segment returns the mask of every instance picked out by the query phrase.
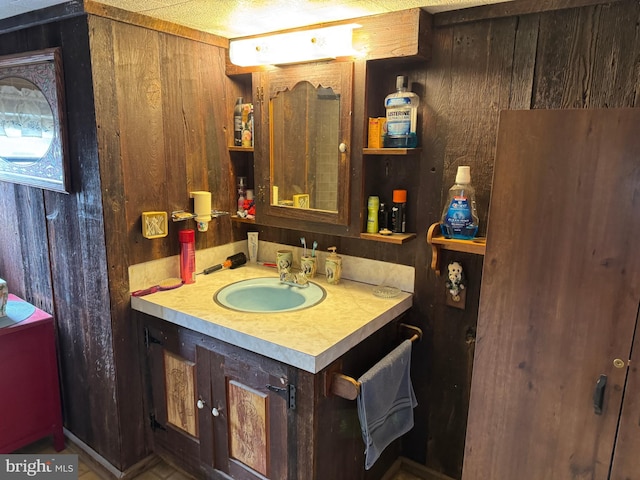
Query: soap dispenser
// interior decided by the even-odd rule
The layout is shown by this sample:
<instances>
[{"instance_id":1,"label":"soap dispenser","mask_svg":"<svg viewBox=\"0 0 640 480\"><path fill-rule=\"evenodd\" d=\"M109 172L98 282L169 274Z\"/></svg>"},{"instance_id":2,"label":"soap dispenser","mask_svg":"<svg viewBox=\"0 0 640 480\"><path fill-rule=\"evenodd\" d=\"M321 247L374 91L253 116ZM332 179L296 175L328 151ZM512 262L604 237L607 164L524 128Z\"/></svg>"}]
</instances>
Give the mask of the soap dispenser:
<instances>
[{"instance_id":1,"label":"soap dispenser","mask_svg":"<svg viewBox=\"0 0 640 480\"><path fill-rule=\"evenodd\" d=\"M334 246L327 249L332 252L327 257L325 263L325 267L326 279L329 284L337 284L340 282L341 274L341 264L342 260L341 257L336 254L337 247Z\"/></svg>"}]
</instances>

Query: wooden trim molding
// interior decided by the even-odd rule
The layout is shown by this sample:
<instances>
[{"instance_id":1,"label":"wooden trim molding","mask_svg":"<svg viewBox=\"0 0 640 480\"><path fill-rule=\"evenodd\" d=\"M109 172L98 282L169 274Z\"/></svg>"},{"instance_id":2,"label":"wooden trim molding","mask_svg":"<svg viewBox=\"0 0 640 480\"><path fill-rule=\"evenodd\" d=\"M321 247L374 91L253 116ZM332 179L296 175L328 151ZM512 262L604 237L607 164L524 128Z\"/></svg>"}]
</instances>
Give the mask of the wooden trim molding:
<instances>
[{"instance_id":1,"label":"wooden trim molding","mask_svg":"<svg viewBox=\"0 0 640 480\"><path fill-rule=\"evenodd\" d=\"M84 9L86 13L137 26L181 37L203 43L224 48L228 48L229 42L226 38L167 21L158 19L139 13L129 11L103 4L95 0L84 0Z\"/></svg>"},{"instance_id":2,"label":"wooden trim molding","mask_svg":"<svg viewBox=\"0 0 640 480\"><path fill-rule=\"evenodd\" d=\"M501 3L456 10L441 13L433 15L433 27L435 28L490 19L546 12L551 11L583 7L595 5L616 3L624 0L516 0Z\"/></svg>"}]
</instances>

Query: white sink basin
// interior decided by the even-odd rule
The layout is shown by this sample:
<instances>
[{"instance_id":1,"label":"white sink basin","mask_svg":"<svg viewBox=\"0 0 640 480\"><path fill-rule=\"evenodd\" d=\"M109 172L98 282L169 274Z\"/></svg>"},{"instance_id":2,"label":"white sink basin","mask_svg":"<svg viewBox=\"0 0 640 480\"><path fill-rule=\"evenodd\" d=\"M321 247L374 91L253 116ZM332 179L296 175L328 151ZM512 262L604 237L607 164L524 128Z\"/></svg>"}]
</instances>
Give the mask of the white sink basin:
<instances>
[{"instance_id":1,"label":"white sink basin","mask_svg":"<svg viewBox=\"0 0 640 480\"><path fill-rule=\"evenodd\" d=\"M314 306L323 301L326 296L326 292L320 285L310 282L303 286L294 286L280 282L279 278L267 277L243 280L226 286L217 291L213 298L216 303L226 308L238 311L267 313L272 312L284 312L300 310Z\"/></svg>"}]
</instances>

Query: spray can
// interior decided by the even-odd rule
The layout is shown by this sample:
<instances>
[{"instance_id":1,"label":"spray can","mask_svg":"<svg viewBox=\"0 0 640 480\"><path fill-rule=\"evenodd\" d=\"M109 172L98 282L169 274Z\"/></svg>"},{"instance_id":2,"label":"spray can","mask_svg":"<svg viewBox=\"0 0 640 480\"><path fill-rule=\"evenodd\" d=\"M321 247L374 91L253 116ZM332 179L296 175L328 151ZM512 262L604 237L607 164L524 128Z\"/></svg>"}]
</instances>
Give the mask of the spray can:
<instances>
[{"instance_id":1,"label":"spray can","mask_svg":"<svg viewBox=\"0 0 640 480\"><path fill-rule=\"evenodd\" d=\"M368 206L367 229L366 229L367 233L378 233L378 217L379 201L379 197L375 196L369 196L368 201Z\"/></svg>"},{"instance_id":2,"label":"spray can","mask_svg":"<svg viewBox=\"0 0 640 480\"><path fill-rule=\"evenodd\" d=\"M391 229L393 233L405 233L406 219L406 204L407 190L393 190L393 205L391 211Z\"/></svg>"}]
</instances>

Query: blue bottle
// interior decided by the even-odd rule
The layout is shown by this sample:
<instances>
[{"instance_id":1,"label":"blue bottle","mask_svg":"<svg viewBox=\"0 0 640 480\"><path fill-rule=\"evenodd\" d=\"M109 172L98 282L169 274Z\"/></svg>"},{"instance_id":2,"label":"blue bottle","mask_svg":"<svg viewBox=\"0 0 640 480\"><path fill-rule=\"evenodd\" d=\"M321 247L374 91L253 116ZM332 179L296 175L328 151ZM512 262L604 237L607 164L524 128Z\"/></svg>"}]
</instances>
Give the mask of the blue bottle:
<instances>
[{"instance_id":1,"label":"blue bottle","mask_svg":"<svg viewBox=\"0 0 640 480\"><path fill-rule=\"evenodd\" d=\"M384 104L386 109L386 126L387 132L384 138L384 148L415 148L417 145L417 111L419 104L419 98L417 94L408 90L408 76L397 76L396 81L396 92L390 94L386 96Z\"/></svg>"},{"instance_id":2,"label":"blue bottle","mask_svg":"<svg viewBox=\"0 0 640 480\"><path fill-rule=\"evenodd\" d=\"M463 239L473 239L477 233L479 221L476 208L475 191L471 184L470 166L459 166L457 172L455 183L449 190L448 194L448 198L443 210L440 227L442 233L446 238Z\"/></svg>"}]
</instances>

